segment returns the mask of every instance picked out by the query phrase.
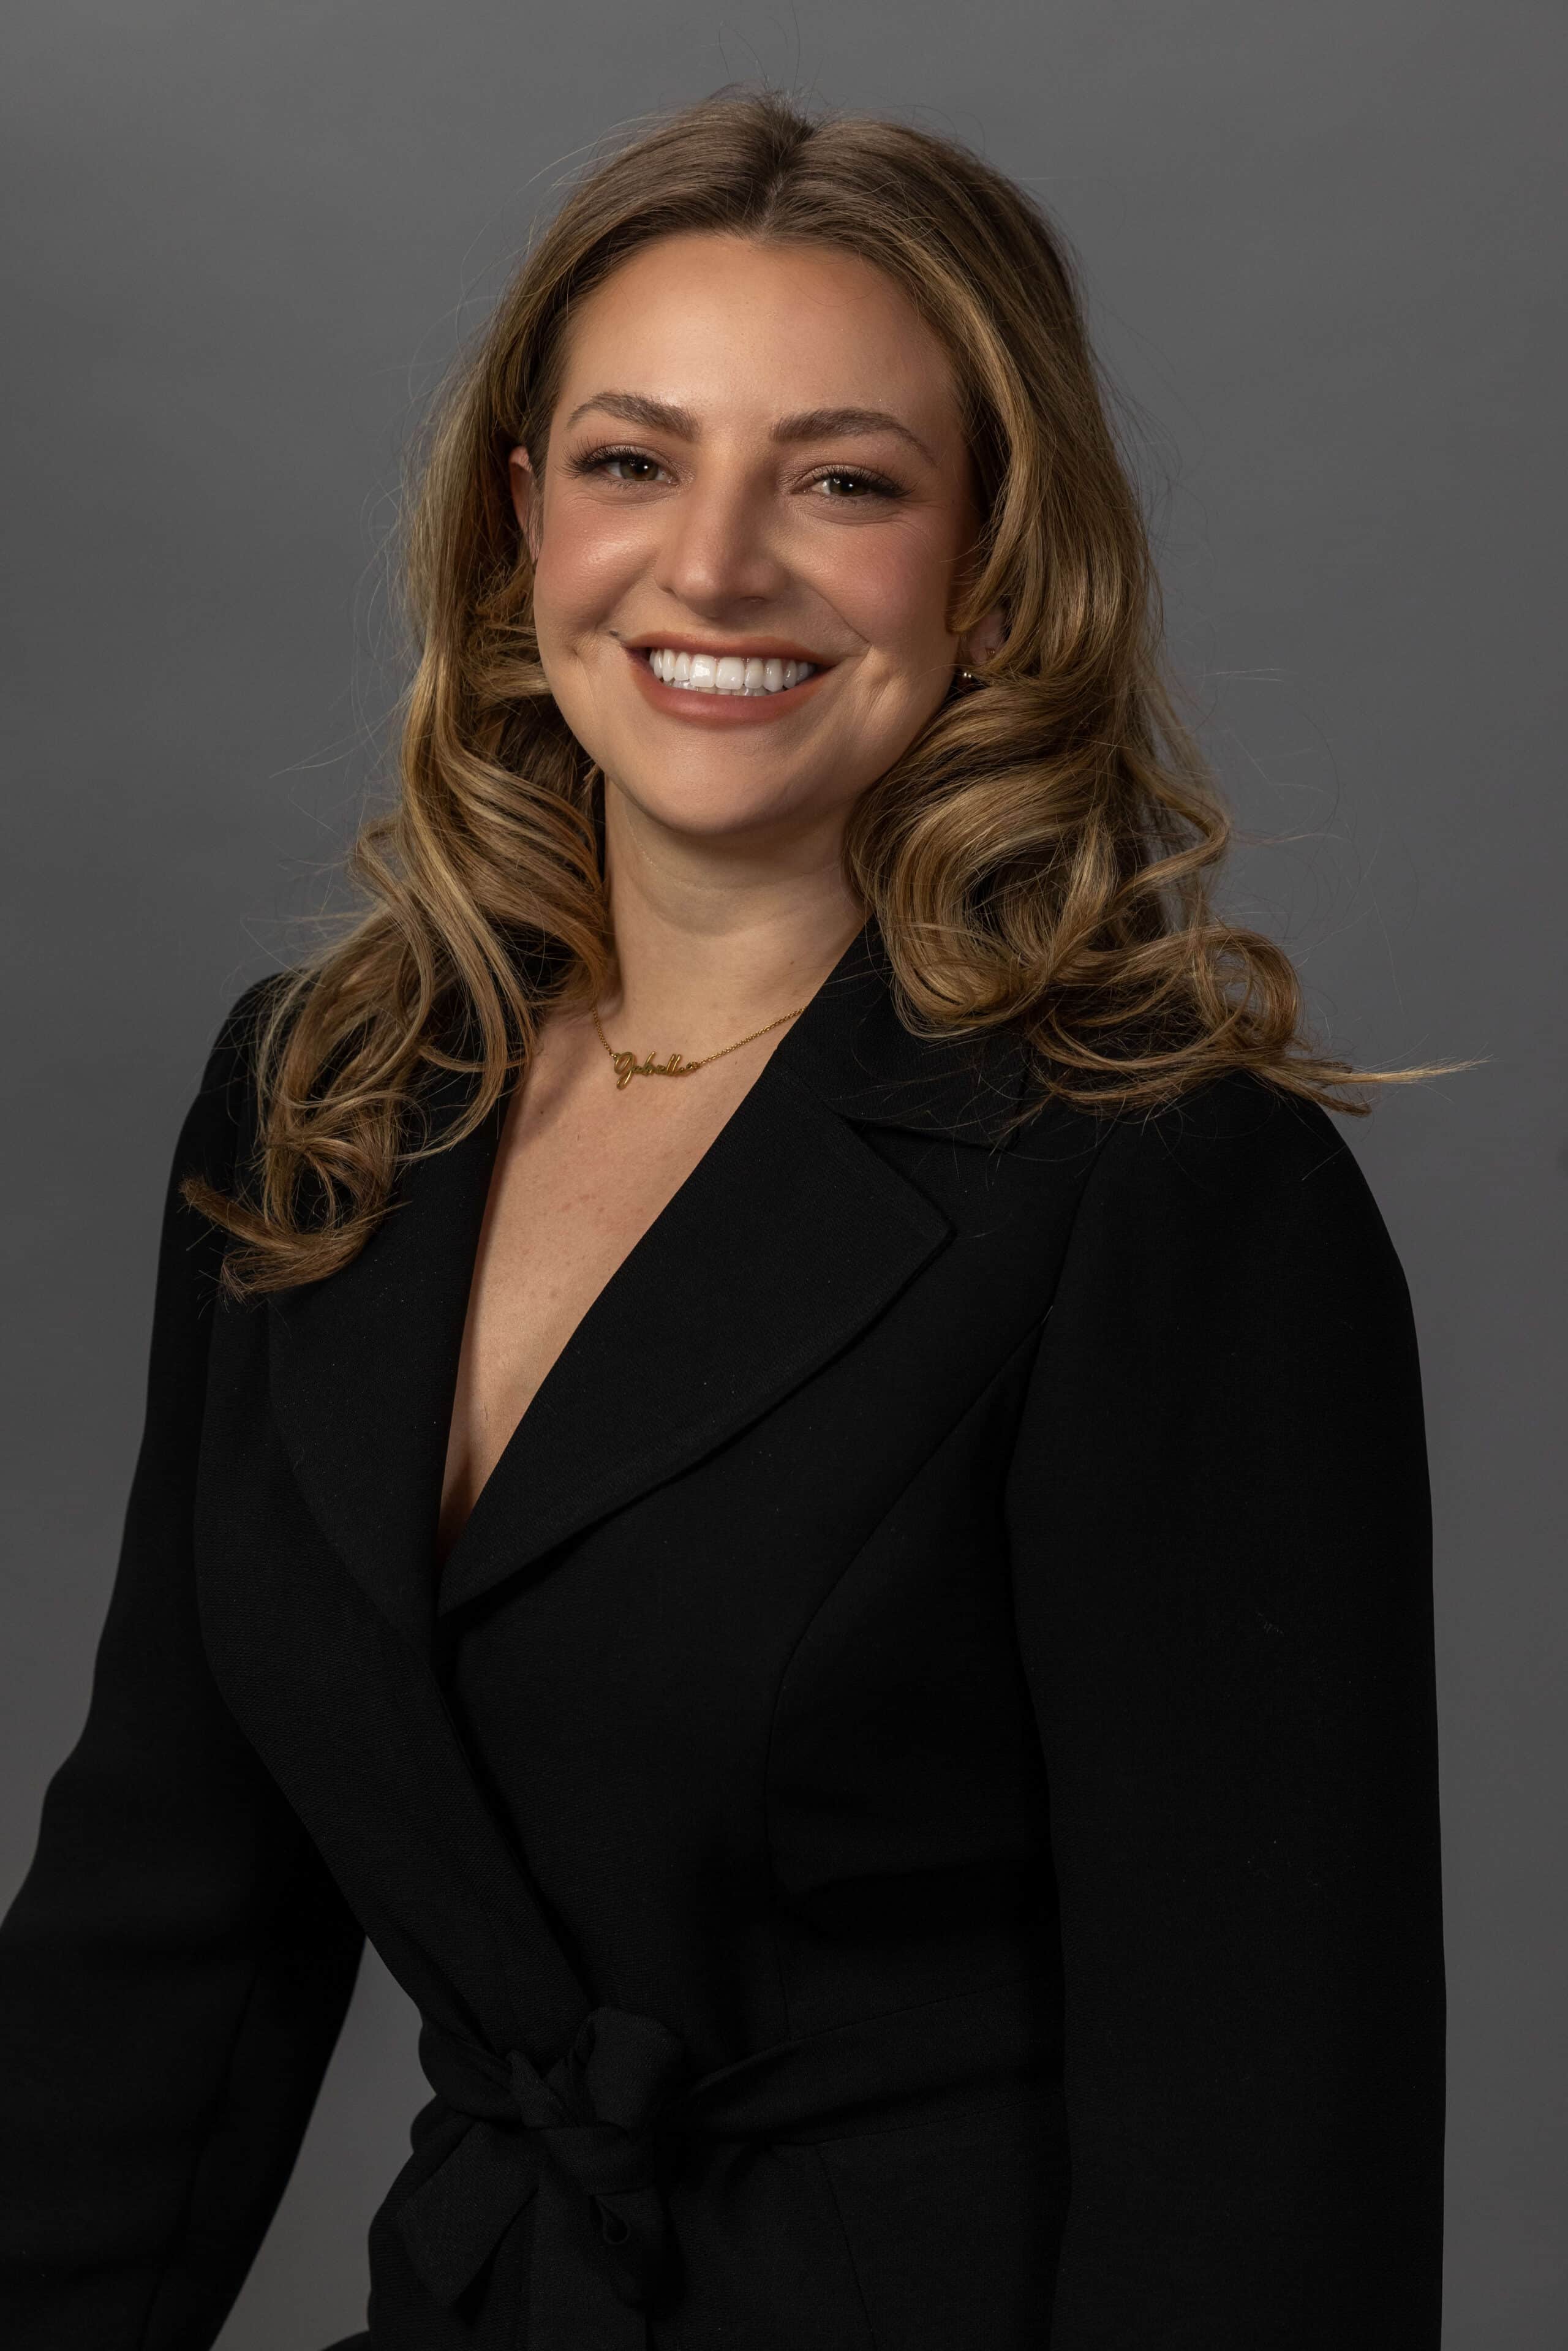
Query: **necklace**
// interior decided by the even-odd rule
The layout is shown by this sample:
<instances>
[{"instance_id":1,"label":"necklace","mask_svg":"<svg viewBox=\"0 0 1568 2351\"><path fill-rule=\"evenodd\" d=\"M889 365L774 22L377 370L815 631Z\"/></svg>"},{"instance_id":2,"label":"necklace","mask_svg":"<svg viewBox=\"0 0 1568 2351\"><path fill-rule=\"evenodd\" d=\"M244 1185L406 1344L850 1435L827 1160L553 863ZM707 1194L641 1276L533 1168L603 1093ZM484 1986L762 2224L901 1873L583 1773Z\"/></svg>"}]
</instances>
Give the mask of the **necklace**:
<instances>
[{"instance_id":1,"label":"necklace","mask_svg":"<svg viewBox=\"0 0 1568 2351\"><path fill-rule=\"evenodd\" d=\"M634 1075L685 1076L796 1018L806 1007L796 1008L718 1051L695 1061L686 1061L677 1052L672 1052L664 1063L655 1062L649 1053L640 1061L632 1051L613 1050L604 1034L595 1005L591 1012L594 1027L615 1068L617 1090L623 1090Z\"/></svg>"}]
</instances>

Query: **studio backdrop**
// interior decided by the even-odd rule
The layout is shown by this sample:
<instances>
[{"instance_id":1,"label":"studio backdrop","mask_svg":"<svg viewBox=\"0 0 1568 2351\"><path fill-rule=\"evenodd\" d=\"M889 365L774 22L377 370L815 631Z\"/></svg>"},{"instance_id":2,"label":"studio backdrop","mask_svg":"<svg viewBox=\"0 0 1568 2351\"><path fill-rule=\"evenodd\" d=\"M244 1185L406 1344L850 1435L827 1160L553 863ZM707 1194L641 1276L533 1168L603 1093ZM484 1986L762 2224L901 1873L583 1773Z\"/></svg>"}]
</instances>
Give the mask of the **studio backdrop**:
<instances>
[{"instance_id":1,"label":"studio backdrop","mask_svg":"<svg viewBox=\"0 0 1568 2351\"><path fill-rule=\"evenodd\" d=\"M1075 249L1154 522L1176 662L1243 831L1228 904L1288 946L1337 1049L1366 1065L1478 1057L1473 1071L1387 1095L1350 1134L1406 1267L1421 1340L1435 1505L1450 2027L1447 2334L1452 2351L1555 2351L1568 2336L1563 1684L1563 11L1521 0L1339 0L1259 8L1241 0L979 0L961 10L924 0L727 0L724 8L508 5L506 0L278 0L250 9L180 0L13 0L0 40L5 230L5 1413L7 1550L0 1599L0 1903L30 1857L44 1784L79 1730L140 1425L160 1195L174 1135L220 1017L245 981L290 958L336 897L328 874L382 769L400 675L384 583L402 455L442 370L572 173L654 110L746 79L951 131L1036 193ZM364 2234L424 2096L407 2002L371 1957L286 2200L223 2338L222 2351L281 2351L362 2325Z\"/></svg>"}]
</instances>

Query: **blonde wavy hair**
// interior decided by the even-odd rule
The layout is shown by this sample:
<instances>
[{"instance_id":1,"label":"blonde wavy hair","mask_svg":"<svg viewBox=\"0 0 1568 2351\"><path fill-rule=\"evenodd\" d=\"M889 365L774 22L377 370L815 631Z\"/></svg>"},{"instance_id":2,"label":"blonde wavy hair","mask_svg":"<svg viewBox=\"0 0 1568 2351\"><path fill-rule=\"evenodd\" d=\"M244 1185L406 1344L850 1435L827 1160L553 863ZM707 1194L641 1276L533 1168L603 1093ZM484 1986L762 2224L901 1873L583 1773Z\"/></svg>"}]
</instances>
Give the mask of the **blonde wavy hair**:
<instances>
[{"instance_id":1,"label":"blonde wavy hair","mask_svg":"<svg viewBox=\"0 0 1568 2351\"><path fill-rule=\"evenodd\" d=\"M231 1236L223 1280L236 1296L319 1280L354 1257L386 1208L400 1165L471 1133L527 1062L546 1009L596 1000L614 961L599 846L602 778L554 705L533 627L531 564L508 492L508 452L520 442L539 475L575 309L629 256L656 237L696 231L821 244L873 263L899 287L949 353L985 518L955 635L999 601L1008 627L980 689L946 702L852 810L842 848L847 880L880 928L900 1017L919 1034L1017 1025L1038 1078L1023 1115L1051 1097L1105 1113L1157 1104L1229 1070L1355 1113L1368 1106L1346 1089L1426 1072L1355 1072L1310 1042L1291 962L1269 937L1222 920L1208 894L1230 828L1218 789L1166 683L1158 584L1137 496L1117 452L1071 259L1028 194L955 140L869 114L810 114L773 91L725 91L666 117L589 170L525 256L481 334L446 379L418 450L403 573L417 664L401 709L401 792L361 830L349 865L370 903L347 933L258 993L256 1018L256 1148L230 1197L193 1177L184 1196ZM431 1082L454 1071L471 1079L460 1115L432 1134Z\"/></svg>"}]
</instances>

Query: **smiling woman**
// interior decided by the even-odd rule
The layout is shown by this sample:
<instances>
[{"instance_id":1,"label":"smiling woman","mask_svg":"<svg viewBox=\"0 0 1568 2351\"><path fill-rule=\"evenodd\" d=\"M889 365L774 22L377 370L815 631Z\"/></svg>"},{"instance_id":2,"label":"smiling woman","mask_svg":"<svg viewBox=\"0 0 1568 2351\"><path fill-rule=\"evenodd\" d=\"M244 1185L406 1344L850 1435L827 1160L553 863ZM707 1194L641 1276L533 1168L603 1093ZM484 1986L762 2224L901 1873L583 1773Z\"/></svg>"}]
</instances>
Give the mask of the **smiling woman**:
<instances>
[{"instance_id":1,"label":"smiling woman","mask_svg":"<svg viewBox=\"0 0 1568 2351\"><path fill-rule=\"evenodd\" d=\"M1426 1458L1411 1306L1377 1208L1324 1107L1364 1107L1308 1038L1288 960L1209 903L1227 821L1166 683L1154 571L1059 239L1022 192L953 141L743 92L683 110L594 167L532 249L435 412L407 549L415 648L396 799L355 845L370 904L347 936L233 1008L177 1147L165 1213L147 1425L86 1729L51 1783L35 1864L0 1936L0 2322L17 2351L201 2351L218 2333L292 2165L368 1934L419 2007L431 2098L371 2232L374 2351L1434 2351L1438 2338L1444 2014Z\"/></svg>"}]
</instances>

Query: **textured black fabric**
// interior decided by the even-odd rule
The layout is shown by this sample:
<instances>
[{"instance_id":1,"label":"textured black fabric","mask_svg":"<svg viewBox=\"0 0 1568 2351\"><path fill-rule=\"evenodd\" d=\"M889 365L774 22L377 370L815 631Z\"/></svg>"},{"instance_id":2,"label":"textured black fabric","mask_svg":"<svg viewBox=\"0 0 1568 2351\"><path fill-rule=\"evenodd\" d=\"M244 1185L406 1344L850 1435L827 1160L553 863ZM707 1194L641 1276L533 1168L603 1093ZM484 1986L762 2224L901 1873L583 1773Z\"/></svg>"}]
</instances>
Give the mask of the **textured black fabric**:
<instances>
[{"instance_id":1,"label":"textured black fabric","mask_svg":"<svg viewBox=\"0 0 1568 2351\"><path fill-rule=\"evenodd\" d=\"M0 1932L0 2338L18 2351L206 2351L236 2293L295 2157L368 1935L419 2007L431 2097L372 2228L370 2329L349 2351L1425 2351L1438 2345L1444 2018L1427 1495L1416 1341L1401 1269L1354 1157L1323 1113L1231 1077L1160 1115L1101 1122L1052 1110L998 1143L1025 1072L1016 1042L928 1043L899 1027L870 929L789 1031L710 1151L590 1310L513 1437L441 1573L434 1566L439 1486L468 1284L500 1120L405 1174L395 1212L339 1276L241 1308L215 1296L216 1241L171 1195L158 1281L147 1426L85 1730L49 1787L34 1865ZM222 1176L246 1134L245 1000L225 1026L175 1157Z\"/></svg>"}]
</instances>

